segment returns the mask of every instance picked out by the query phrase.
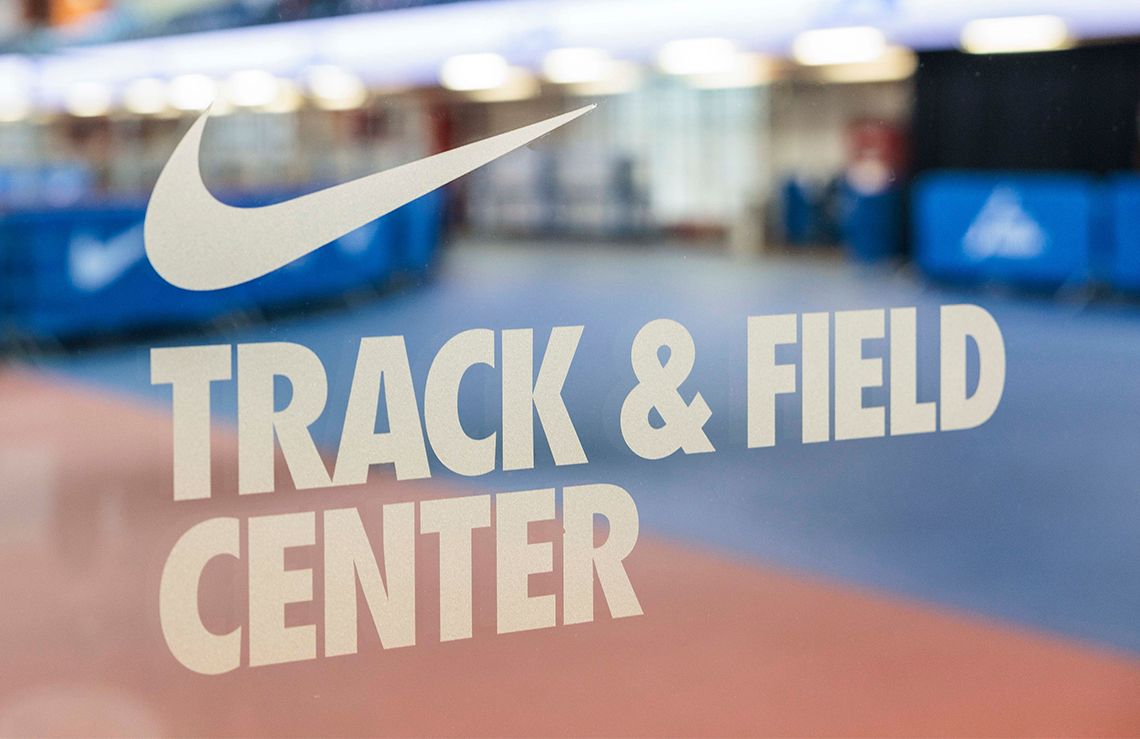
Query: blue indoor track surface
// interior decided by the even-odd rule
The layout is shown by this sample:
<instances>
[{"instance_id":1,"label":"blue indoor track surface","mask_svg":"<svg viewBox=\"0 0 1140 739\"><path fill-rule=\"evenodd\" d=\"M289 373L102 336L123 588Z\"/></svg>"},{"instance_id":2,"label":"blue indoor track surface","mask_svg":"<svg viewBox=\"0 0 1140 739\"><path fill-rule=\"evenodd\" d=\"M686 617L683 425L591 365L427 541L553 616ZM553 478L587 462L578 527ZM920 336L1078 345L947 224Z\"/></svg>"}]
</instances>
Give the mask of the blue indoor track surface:
<instances>
[{"instance_id":1,"label":"blue indoor track surface","mask_svg":"<svg viewBox=\"0 0 1140 739\"><path fill-rule=\"evenodd\" d=\"M449 250L434 281L359 307L203 337L157 341L152 345L293 341L309 347L322 358L330 381L326 412L310 429L321 448L335 453L361 336L405 335L419 402L431 359L446 340L467 328L534 328L536 371L552 326L583 325L585 329L562 394L590 461L584 466L556 467L539 433L535 469L466 479L449 474L432 455L432 474L480 491L506 491L604 481L626 487L638 505L643 530L692 545L841 579L951 607L1140 653L1140 306L1081 306L1040 297L1003 297L931 287L910 274L837 262L774 260L747 262L665 248L467 243ZM1008 358L1002 402L989 422L970 430L801 445L798 395L777 397L777 446L750 450L745 443L746 318L750 315L918 306L918 401L938 400L938 305L975 302L990 311L1002 329ZM699 390L713 412L705 428L716 452L647 462L625 448L618 422L622 401L637 382L630 364L630 345L645 322L673 318L689 329L697 346L696 366L680 392L687 402ZM110 388L169 413L171 387L150 385L149 344L43 360L40 368L85 384ZM498 371L481 365L470 370L461 390L461 418L472 437L497 429L500 391ZM214 383L214 417L234 423L236 382ZM887 339L864 342L864 356L887 357ZM865 392L864 405L884 405L888 394L881 388ZM777 362L798 362L798 346L778 348ZM288 383L280 383L278 406L288 403Z\"/></svg>"}]
</instances>

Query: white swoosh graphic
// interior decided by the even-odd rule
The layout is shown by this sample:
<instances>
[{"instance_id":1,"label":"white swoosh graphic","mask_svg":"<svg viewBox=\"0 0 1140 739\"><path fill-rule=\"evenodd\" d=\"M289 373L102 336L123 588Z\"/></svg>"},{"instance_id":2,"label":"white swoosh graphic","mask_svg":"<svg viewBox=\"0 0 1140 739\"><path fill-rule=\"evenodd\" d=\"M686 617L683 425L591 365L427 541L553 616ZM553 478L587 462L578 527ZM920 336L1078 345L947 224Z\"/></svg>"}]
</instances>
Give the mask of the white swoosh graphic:
<instances>
[{"instance_id":1,"label":"white swoosh graphic","mask_svg":"<svg viewBox=\"0 0 1140 739\"><path fill-rule=\"evenodd\" d=\"M202 114L183 137L161 172L148 203L144 227L146 252L156 272L174 286L190 290L211 290L235 286L263 276L316 249L541 136L593 109L593 105L349 182L277 204L252 208L235 207L217 201L203 184L199 167L199 147L209 111Z\"/></svg>"},{"instance_id":2,"label":"white swoosh graphic","mask_svg":"<svg viewBox=\"0 0 1140 739\"><path fill-rule=\"evenodd\" d=\"M114 237L104 241L84 231L74 232L69 241L68 258L69 279L77 289L84 292L95 292L103 289L118 279L132 266L143 257L143 224L137 224L126 229Z\"/></svg>"}]
</instances>

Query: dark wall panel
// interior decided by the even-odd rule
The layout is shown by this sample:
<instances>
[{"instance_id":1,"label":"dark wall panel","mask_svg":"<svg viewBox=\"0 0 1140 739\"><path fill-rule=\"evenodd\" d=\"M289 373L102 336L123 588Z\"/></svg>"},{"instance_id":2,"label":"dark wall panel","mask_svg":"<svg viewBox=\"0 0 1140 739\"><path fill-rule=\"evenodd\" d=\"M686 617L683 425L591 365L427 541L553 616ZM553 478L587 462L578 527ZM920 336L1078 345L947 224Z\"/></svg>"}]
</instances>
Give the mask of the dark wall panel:
<instances>
[{"instance_id":1,"label":"dark wall panel","mask_svg":"<svg viewBox=\"0 0 1140 739\"><path fill-rule=\"evenodd\" d=\"M1101 173L1136 168L1140 151L1137 116L1140 105L1140 44L1122 43L1043 53L980 56L953 51L923 52L916 76L916 99L914 129L914 165L916 171L938 168L999 169L1033 170L1042 169L1078 170Z\"/></svg>"}]
</instances>

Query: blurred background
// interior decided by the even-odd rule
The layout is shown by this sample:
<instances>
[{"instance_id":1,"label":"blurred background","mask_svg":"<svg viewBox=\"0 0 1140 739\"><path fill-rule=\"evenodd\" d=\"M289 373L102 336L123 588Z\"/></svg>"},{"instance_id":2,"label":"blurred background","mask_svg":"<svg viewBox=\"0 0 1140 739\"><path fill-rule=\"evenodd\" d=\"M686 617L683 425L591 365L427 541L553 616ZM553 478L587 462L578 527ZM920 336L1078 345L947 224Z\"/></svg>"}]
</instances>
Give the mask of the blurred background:
<instances>
[{"instance_id":1,"label":"blurred background","mask_svg":"<svg viewBox=\"0 0 1140 739\"><path fill-rule=\"evenodd\" d=\"M1128 2L942 2L938 0L810 0L760 4L722 0L704 7L646 2L425 2L374 0L4 0L0 10L0 234L6 343L93 340L355 294L426 272L439 246L455 236L673 246L749 259L767 253L912 264L931 279L1006 283L1037 290L1080 287L1093 296L1140 286L1140 246L1132 235L1140 96L1140 11ZM588 118L341 242L338 253L255 289L192 301L161 283L144 263L138 224L149 188L190 120L213 104L202 162L205 180L223 200L252 206L369 173L588 103L600 104ZM142 290L154 300L118 300Z\"/></svg>"},{"instance_id":2,"label":"blurred background","mask_svg":"<svg viewBox=\"0 0 1140 739\"><path fill-rule=\"evenodd\" d=\"M900 735L1130 735L1140 734L1140 424L1140 4L1132 0L513 0L0 0L0 736L35 735ZM362 609L361 654L202 678L173 661L157 623L158 576L177 537L202 519L358 506L373 533L384 502L599 482L622 485L638 503L642 538L626 563L646 616L611 621L598 597L597 622L519 634L495 634L494 531L475 532L475 638L438 643L438 545L420 536L416 648L383 651ZM293 340L315 351L329 374L329 404L309 430L329 465L337 447L361 336L404 335L418 397L439 346L466 328L533 328L537 363L552 326L586 326L562 394L590 463L557 468L540 434L534 468L463 479L430 457L431 481L398 482L379 464L366 487L296 492L283 471L273 496L236 496L236 382L214 382L214 499L173 502L169 387L150 384L151 346ZM917 400L939 399L939 306L978 303L998 320L1008 353L1005 395L991 420L965 431L802 444L800 399L778 397L776 447L745 449L746 316L917 307ZM593 103L590 114L256 281L224 290L188 293L161 280L145 257L142 223L150 190L181 135L209 107L200 163L210 191L232 205L259 206L353 179ZM659 317L679 320L693 335L698 357L681 395L702 394L713 414L704 429L717 452L647 461L629 451L617 426L622 399L637 384L628 353L638 329ZM209 565L199 599L209 627L222 634L247 622L248 589L241 564ZM480 437L499 429L500 377L483 366L467 373L459 401L465 430ZM321 624L319 555L306 549L289 566L314 566L317 603L289 605L290 624ZM865 406L890 405L888 339L865 340L864 356L883 359L885 385L864 392ZM553 574L532 578L531 594L560 593L557 527ZM799 345L787 345L778 360L799 365Z\"/></svg>"}]
</instances>

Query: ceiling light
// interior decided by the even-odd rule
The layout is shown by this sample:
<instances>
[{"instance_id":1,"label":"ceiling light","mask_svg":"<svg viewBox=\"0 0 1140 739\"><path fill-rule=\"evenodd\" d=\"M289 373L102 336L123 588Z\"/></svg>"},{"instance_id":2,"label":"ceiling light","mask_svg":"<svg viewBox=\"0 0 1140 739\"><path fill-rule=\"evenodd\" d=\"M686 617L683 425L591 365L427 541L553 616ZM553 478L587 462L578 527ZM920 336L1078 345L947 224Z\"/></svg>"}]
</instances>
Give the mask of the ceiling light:
<instances>
[{"instance_id":1,"label":"ceiling light","mask_svg":"<svg viewBox=\"0 0 1140 739\"><path fill-rule=\"evenodd\" d=\"M278 81L276 77L268 72L261 70L247 70L233 73L226 81L225 90L227 99L235 105L241 107L256 107L266 105L275 99L278 89Z\"/></svg>"},{"instance_id":2,"label":"ceiling light","mask_svg":"<svg viewBox=\"0 0 1140 739\"><path fill-rule=\"evenodd\" d=\"M538 82L530 71L524 68L516 67L508 67L507 80L499 87L488 90L472 90L467 94L471 99L481 102L501 102L528 99L537 95L540 89Z\"/></svg>"},{"instance_id":3,"label":"ceiling light","mask_svg":"<svg viewBox=\"0 0 1140 739\"><path fill-rule=\"evenodd\" d=\"M346 110L358 108L363 105L367 98L367 90L362 81L355 75L339 67L332 65L320 65L308 70L308 87L317 107L326 110Z\"/></svg>"},{"instance_id":4,"label":"ceiling light","mask_svg":"<svg viewBox=\"0 0 1140 739\"><path fill-rule=\"evenodd\" d=\"M1064 21L1059 17L1048 15L981 19L970 21L962 29L960 41L964 50L971 53L985 54L1056 50L1071 47L1074 41Z\"/></svg>"},{"instance_id":5,"label":"ceiling light","mask_svg":"<svg viewBox=\"0 0 1140 739\"><path fill-rule=\"evenodd\" d=\"M846 83L893 81L909 78L916 70L918 62L916 54L906 47L890 45L879 58L870 62L821 66L819 70L820 77L827 82Z\"/></svg>"},{"instance_id":6,"label":"ceiling light","mask_svg":"<svg viewBox=\"0 0 1140 739\"><path fill-rule=\"evenodd\" d=\"M735 55L731 69L723 72L712 74L692 75L685 79L691 87L701 89L725 89L753 87L769 83L773 77L773 63L771 59L759 54L740 52Z\"/></svg>"},{"instance_id":7,"label":"ceiling light","mask_svg":"<svg viewBox=\"0 0 1140 739\"><path fill-rule=\"evenodd\" d=\"M26 118L32 113L31 88L34 78L32 63L22 56L10 55L0 55L0 122L15 122Z\"/></svg>"},{"instance_id":8,"label":"ceiling light","mask_svg":"<svg viewBox=\"0 0 1140 739\"><path fill-rule=\"evenodd\" d=\"M125 108L130 112L141 115L152 115L165 111L167 103L166 86L161 80L154 78L142 78L134 81L129 84L124 92L123 101Z\"/></svg>"},{"instance_id":9,"label":"ceiling light","mask_svg":"<svg viewBox=\"0 0 1140 739\"><path fill-rule=\"evenodd\" d=\"M13 83L0 77L0 122L15 122L25 119L30 115L32 106L26 90L21 86Z\"/></svg>"},{"instance_id":10,"label":"ceiling light","mask_svg":"<svg viewBox=\"0 0 1140 739\"><path fill-rule=\"evenodd\" d=\"M880 57L886 48L886 41L882 32L870 26L820 29L806 31L798 35L793 44L793 58L801 64L814 66L818 65L872 62Z\"/></svg>"},{"instance_id":11,"label":"ceiling light","mask_svg":"<svg viewBox=\"0 0 1140 739\"><path fill-rule=\"evenodd\" d=\"M731 71L735 63L737 51L735 44L728 39L720 38L698 38L672 41L664 45L659 52L657 57L658 65L663 72L674 75L688 75L719 74Z\"/></svg>"},{"instance_id":12,"label":"ceiling light","mask_svg":"<svg viewBox=\"0 0 1140 739\"><path fill-rule=\"evenodd\" d=\"M105 115L110 109L112 100L110 90L105 84L97 82L81 82L71 86L67 93L66 100L67 111L74 116L83 117L92 117Z\"/></svg>"},{"instance_id":13,"label":"ceiling light","mask_svg":"<svg viewBox=\"0 0 1140 739\"><path fill-rule=\"evenodd\" d=\"M302 103L302 96L298 85L290 79L277 80L277 87L274 99L262 106L261 110L270 113L288 113L298 110Z\"/></svg>"},{"instance_id":14,"label":"ceiling light","mask_svg":"<svg viewBox=\"0 0 1140 739\"><path fill-rule=\"evenodd\" d=\"M563 48L550 51L543 60L542 71L547 80L553 83L562 84L597 82L606 79L613 61L605 50L594 48Z\"/></svg>"},{"instance_id":15,"label":"ceiling light","mask_svg":"<svg viewBox=\"0 0 1140 739\"><path fill-rule=\"evenodd\" d=\"M462 91L487 90L499 87L508 81L509 65L501 55L490 53L479 53L454 56L445 61L440 72L440 83L447 89Z\"/></svg>"},{"instance_id":16,"label":"ceiling light","mask_svg":"<svg viewBox=\"0 0 1140 739\"><path fill-rule=\"evenodd\" d=\"M27 98L21 95L0 95L0 123L10 123L26 119L31 114L31 105Z\"/></svg>"},{"instance_id":17,"label":"ceiling light","mask_svg":"<svg viewBox=\"0 0 1140 739\"><path fill-rule=\"evenodd\" d=\"M605 78L596 81L575 83L568 85L566 89L571 95L584 96L602 96L628 93L638 88L641 83L643 75L640 67L634 63L622 60L614 60L608 65Z\"/></svg>"},{"instance_id":18,"label":"ceiling light","mask_svg":"<svg viewBox=\"0 0 1140 739\"><path fill-rule=\"evenodd\" d=\"M217 96L217 86L211 78L201 74L187 74L175 77L171 82L168 88L168 99L173 107L182 111L199 111L204 110L212 104ZM212 114L218 114L219 110L211 110Z\"/></svg>"}]
</instances>

